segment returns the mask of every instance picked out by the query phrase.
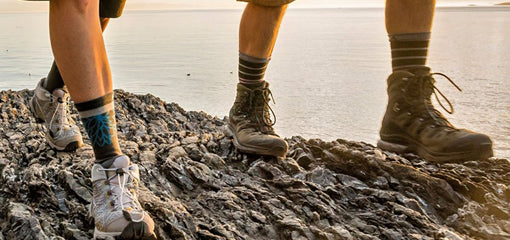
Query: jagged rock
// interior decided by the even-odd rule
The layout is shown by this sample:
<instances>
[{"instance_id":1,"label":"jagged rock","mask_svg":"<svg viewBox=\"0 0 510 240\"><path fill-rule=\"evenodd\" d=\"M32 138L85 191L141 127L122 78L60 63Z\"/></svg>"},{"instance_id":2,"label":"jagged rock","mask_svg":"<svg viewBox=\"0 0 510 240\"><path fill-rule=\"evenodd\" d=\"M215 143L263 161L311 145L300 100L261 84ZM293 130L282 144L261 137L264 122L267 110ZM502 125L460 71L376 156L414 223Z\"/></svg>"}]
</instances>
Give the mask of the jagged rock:
<instances>
[{"instance_id":1,"label":"jagged rock","mask_svg":"<svg viewBox=\"0 0 510 240\"><path fill-rule=\"evenodd\" d=\"M7 220L12 227L8 229L7 234L7 238L21 239L30 240L49 240L49 237L46 235L32 209L26 205L21 203L10 203L7 207L8 211L7 216Z\"/></svg>"},{"instance_id":2,"label":"jagged rock","mask_svg":"<svg viewBox=\"0 0 510 240\"><path fill-rule=\"evenodd\" d=\"M357 239L510 239L510 163L503 159L493 159L454 164L432 164L412 154L398 155L378 149L368 144L341 140L326 142L319 139L308 140L300 137L287 138L290 148L287 159L280 159L243 154L234 149L231 140L225 137L223 131L225 120L210 116L202 112L186 112L175 103L166 103L151 95L136 95L116 90L115 101L120 144L123 150L140 168L142 179L140 191L140 201L156 221L158 239ZM84 131L85 146L74 153L58 153L48 147L45 141L42 126L34 122L26 105L32 91L0 91L0 239L91 239L94 226L88 222L87 211L91 196L90 170L93 164L93 152ZM73 109L72 115L78 123L78 114Z\"/></svg>"}]
</instances>

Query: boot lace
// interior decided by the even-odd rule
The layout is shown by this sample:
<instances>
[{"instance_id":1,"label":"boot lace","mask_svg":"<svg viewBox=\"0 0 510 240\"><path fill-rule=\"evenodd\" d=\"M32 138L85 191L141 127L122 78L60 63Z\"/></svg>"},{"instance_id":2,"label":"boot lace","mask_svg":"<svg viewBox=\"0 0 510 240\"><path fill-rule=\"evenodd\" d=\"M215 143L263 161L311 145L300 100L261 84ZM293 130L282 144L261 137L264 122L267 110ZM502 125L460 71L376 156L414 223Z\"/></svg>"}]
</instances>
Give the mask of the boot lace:
<instances>
[{"instance_id":1,"label":"boot lace","mask_svg":"<svg viewBox=\"0 0 510 240\"><path fill-rule=\"evenodd\" d=\"M124 212L130 208L134 209L138 209L138 201L134 193L126 187L131 184L135 184L133 181L134 177L130 171L126 171L121 168L109 168L105 169L99 169L100 171L111 172L115 172L115 175L113 175L106 180L111 183L116 177L118 184L110 184L111 188L110 193L114 200L112 202L114 211L120 210ZM131 221L136 222L142 222L145 216L145 211L142 211L142 216L138 219L131 219ZM114 191L117 187L120 191Z\"/></svg>"},{"instance_id":2,"label":"boot lace","mask_svg":"<svg viewBox=\"0 0 510 240\"><path fill-rule=\"evenodd\" d=\"M413 98L420 95L419 99L423 102L425 109L423 117L424 119L423 121L427 123L431 123L431 126L443 126L449 128L453 130L455 129L443 115L436 109L434 107L430 98L432 94L433 94L440 107L445 110L449 114L454 114L454 108L451 102L435 85L436 79L435 81L434 76L440 76L447 80L458 90L462 93L462 89L450 78L446 74L435 72L437 73L430 73L424 76L418 78L417 81L411 81L406 88L405 90L415 94L407 95L405 97L407 102L412 102L417 100L410 99L411 96ZM442 100L446 101L447 108Z\"/></svg>"},{"instance_id":3,"label":"boot lace","mask_svg":"<svg viewBox=\"0 0 510 240\"><path fill-rule=\"evenodd\" d=\"M270 89L266 88L259 90L255 90L257 91L261 91L261 94L263 102L262 110L262 114L257 114L256 117L257 123L261 125L263 124L268 127L273 127L276 123L276 116L274 112L269 103L272 99L274 105L275 104L276 104L274 97ZM254 95L257 96L257 94ZM262 117L259 116L262 115Z\"/></svg>"},{"instance_id":4,"label":"boot lace","mask_svg":"<svg viewBox=\"0 0 510 240\"><path fill-rule=\"evenodd\" d=\"M269 88L266 87L264 88L252 90L247 93L243 99L238 102L239 110L244 113L243 116L246 120L241 122L240 124L242 128L253 128L263 133L275 134L274 133L273 127L276 123L276 116L274 112L269 103L271 100L275 103L273 95Z\"/></svg>"},{"instance_id":5,"label":"boot lace","mask_svg":"<svg viewBox=\"0 0 510 240\"><path fill-rule=\"evenodd\" d=\"M57 126L57 132L55 133L56 137L64 134L66 129L71 129L70 126L71 124L68 117L70 114L69 104L68 103L69 99L67 95L63 97L59 97L58 99L51 99L53 100L51 101L56 101L56 105L50 121L49 128L51 130L52 130L55 123ZM52 103L55 104L54 102Z\"/></svg>"}]
</instances>

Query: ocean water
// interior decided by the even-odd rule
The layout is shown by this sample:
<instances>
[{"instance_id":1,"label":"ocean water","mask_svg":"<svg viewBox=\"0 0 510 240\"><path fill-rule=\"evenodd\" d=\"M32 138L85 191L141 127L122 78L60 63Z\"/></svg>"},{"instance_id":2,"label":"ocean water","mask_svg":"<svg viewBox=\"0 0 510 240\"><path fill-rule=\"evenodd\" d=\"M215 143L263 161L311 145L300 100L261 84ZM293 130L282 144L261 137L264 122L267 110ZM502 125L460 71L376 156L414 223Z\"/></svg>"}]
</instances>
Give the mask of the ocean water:
<instances>
[{"instance_id":1,"label":"ocean water","mask_svg":"<svg viewBox=\"0 0 510 240\"><path fill-rule=\"evenodd\" d=\"M301 135L307 138L320 138L331 140L339 138L376 143L381 120L386 106L386 78L390 71L390 52L384 26L384 9L291 9L285 18L267 76L277 103L273 107L277 116L276 130L283 136ZM234 98L237 78L237 46L238 22L242 12L238 10L191 11L128 11L122 18L112 21L105 36L114 78L114 87L137 93L150 93L170 102L176 102L188 110L201 110L220 117L227 115ZM438 79L437 87L454 103L456 114L448 116L455 125L488 134L495 141L496 157L510 158L510 8L448 8L438 10L433 31L429 64L434 71L446 73L464 90L461 94L445 80ZM0 13L0 89L16 89L33 88L38 80L46 75L52 59L48 33L47 13Z\"/></svg>"}]
</instances>

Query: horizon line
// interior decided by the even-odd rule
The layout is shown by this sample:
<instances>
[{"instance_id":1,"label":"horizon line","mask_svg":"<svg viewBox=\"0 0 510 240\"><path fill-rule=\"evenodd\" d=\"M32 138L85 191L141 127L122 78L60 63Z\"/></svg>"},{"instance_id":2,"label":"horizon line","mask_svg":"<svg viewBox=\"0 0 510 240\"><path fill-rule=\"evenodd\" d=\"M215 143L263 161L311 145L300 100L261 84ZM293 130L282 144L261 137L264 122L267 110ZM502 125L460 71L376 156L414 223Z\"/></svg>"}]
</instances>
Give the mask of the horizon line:
<instances>
[{"instance_id":1,"label":"horizon line","mask_svg":"<svg viewBox=\"0 0 510 240\"><path fill-rule=\"evenodd\" d=\"M233 10L243 10L244 6L239 7L223 8L167 8L161 9L139 8L129 8L125 9L125 12L152 11L157 11L161 12L166 11L212 11ZM370 6L346 6L342 7L334 6L329 7L327 6L314 7L304 6L289 7L289 10L310 10L333 9L384 9L383 5L374 5ZM435 7L438 8L472 8L485 7L506 8L510 8L510 5L499 5L495 4L491 5L479 5L475 4L463 5L442 4ZM0 10L0 14L11 13L48 13L49 9L43 10L19 11L4 11Z\"/></svg>"}]
</instances>

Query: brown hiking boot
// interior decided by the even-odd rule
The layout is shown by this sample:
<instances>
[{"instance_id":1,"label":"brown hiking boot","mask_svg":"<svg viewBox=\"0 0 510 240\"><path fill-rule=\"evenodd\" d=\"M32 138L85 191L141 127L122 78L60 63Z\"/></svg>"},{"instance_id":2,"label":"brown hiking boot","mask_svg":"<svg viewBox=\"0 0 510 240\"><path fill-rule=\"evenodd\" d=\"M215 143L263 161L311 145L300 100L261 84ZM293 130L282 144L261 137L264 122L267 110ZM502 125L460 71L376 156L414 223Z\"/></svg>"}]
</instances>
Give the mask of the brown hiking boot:
<instances>
[{"instance_id":1,"label":"brown hiking boot","mask_svg":"<svg viewBox=\"0 0 510 240\"><path fill-rule=\"evenodd\" d=\"M434 75L439 75L444 77L460 90L450 78L440 73L431 73L429 68L424 67L416 69L411 72L403 71L397 71L390 75L387 81L388 85L388 104L380 132L380 139L377 146L382 149L399 153L410 152L415 153L430 161L437 162L454 162L485 159L493 156L491 139L486 135L463 129L457 129L437 110L433 106L431 102L431 95L434 94L442 108L452 115L453 108L450 102L435 86ZM449 110L439 101L438 94L445 99L449 107Z\"/></svg>"},{"instance_id":2,"label":"brown hiking boot","mask_svg":"<svg viewBox=\"0 0 510 240\"><path fill-rule=\"evenodd\" d=\"M271 121L271 114L275 114L269 106L269 102L272 95L269 89L269 84L265 81L261 86L254 89L251 89L241 84L237 84L237 96L233 106L230 111L228 125L226 129L226 133L233 138L233 143L239 150L243 152L264 155L268 155L280 157L285 157L288 150L288 146L287 142L278 136L274 131L273 127L275 122Z\"/></svg>"}]
</instances>

